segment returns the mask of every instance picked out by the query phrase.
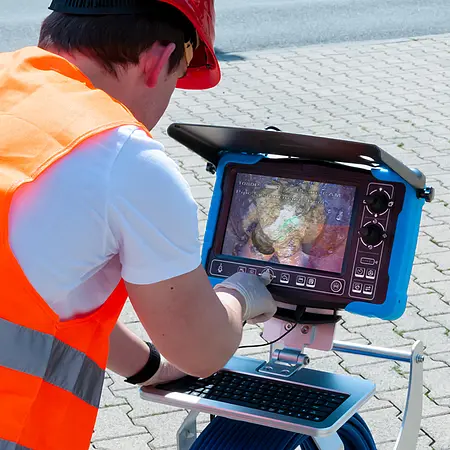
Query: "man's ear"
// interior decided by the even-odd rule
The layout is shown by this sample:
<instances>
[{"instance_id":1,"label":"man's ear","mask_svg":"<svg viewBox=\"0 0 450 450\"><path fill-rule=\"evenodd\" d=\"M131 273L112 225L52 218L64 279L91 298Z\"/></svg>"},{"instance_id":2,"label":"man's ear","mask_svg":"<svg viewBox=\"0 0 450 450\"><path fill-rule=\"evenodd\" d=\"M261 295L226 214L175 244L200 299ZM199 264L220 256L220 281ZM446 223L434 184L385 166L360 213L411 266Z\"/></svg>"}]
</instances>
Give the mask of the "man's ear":
<instances>
[{"instance_id":1,"label":"man's ear","mask_svg":"<svg viewBox=\"0 0 450 450\"><path fill-rule=\"evenodd\" d=\"M166 76L170 57L176 48L175 44L171 43L165 46L157 42L152 45L152 47L141 55L140 64L141 70L144 77L147 87L152 88L156 86L161 75L162 76Z\"/></svg>"}]
</instances>

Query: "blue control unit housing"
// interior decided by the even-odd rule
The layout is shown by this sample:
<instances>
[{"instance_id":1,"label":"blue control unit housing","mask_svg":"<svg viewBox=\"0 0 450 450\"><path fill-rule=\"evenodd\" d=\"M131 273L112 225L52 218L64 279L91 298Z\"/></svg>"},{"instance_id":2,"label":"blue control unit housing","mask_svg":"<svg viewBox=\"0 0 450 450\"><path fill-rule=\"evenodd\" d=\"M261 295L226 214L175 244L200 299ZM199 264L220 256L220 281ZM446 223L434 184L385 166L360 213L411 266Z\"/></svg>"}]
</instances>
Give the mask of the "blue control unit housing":
<instances>
[{"instance_id":1,"label":"blue control unit housing","mask_svg":"<svg viewBox=\"0 0 450 450\"><path fill-rule=\"evenodd\" d=\"M402 210L398 217L388 272L389 281L386 299L383 304L374 304L355 300L348 304L345 309L349 312L364 316L375 317L386 320L394 320L402 316L406 307L408 286L411 274L417 242L422 211L426 199L418 198L417 190L391 169L382 165L369 169L375 179L385 182L395 182L404 184L406 190ZM216 180L212 197L205 235L202 253L202 263L206 269L209 253L212 248L215 236L219 214L223 199L222 187L225 170L229 164L234 163L252 165L259 162L267 156L260 154L245 154L222 152L216 168ZM214 285L220 282L223 278L209 276L210 282Z\"/></svg>"}]
</instances>

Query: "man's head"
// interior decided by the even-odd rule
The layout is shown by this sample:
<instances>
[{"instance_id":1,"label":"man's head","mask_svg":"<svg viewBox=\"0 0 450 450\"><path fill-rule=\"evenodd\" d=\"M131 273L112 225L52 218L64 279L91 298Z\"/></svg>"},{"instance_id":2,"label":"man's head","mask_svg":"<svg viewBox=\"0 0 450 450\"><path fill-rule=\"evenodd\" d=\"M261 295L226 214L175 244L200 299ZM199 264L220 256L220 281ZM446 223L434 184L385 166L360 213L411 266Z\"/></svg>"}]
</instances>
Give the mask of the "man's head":
<instances>
[{"instance_id":1,"label":"man's head","mask_svg":"<svg viewBox=\"0 0 450 450\"><path fill-rule=\"evenodd\" d=\"M59 54L74 63L91 81L98 88L103 90L129 108L136 117L150 129L154 127L166 109L175 87L200 88L211 87L219 81L220 73L217 62L210 50L215 35L212 27L212 40L202 39L206 32L198 22L187 17L178 7L191 4L189 0L117 0L113 1L99 0L54 0L51 7L54 11L42 24L39 42L40 47ZM213 83L205 83L204 72L215 70ZM193 69L188 67L193 58L204 62ZM203 76L202 82L196 82L195 74ZM204 54L197 57L200 50ZM206 28L211 34L211 27ZM188 12L193 8L189 5Z\"/></svg>"}]
</instances>

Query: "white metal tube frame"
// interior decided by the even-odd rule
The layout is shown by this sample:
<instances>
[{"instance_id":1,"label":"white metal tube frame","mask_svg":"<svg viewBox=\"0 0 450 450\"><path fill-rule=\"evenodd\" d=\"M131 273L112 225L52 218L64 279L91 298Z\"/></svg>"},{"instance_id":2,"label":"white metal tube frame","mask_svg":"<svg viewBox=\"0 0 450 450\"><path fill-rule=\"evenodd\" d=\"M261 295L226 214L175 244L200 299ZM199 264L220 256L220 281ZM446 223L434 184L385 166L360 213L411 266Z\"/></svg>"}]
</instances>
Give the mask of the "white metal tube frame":
<instances>
[{"instance_id":1,"label":"white metal tube frame","mask_svg":"<svg viewBox=\"0 0 450 450\"><path fill-rule=\"evenodd\" d=\"M338 341L334 341L332 351L347 353L410 363L409 383L408 390L401 428L395 445L394 450L411 450L416 448L419 434L422 415L423 401L422 393L423 385L423 344L420 340L414 343L410 351L401 351L397 350ZM177 433L177 450L189 450L197 438L197 430L196 423L199 411L190 411ZM344 450L344 446L337 433L325 438L313 438L319 450Z\"/></svg>"}]
</instances>

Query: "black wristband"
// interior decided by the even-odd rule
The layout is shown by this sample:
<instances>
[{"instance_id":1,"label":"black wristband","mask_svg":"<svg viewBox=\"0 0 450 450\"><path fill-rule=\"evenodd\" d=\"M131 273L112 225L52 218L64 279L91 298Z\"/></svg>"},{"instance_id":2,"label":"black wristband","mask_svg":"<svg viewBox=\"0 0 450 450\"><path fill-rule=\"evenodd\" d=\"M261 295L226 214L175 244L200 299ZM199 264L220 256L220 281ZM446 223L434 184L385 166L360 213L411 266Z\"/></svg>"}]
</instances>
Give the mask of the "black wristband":
<instances>
[{"instance_id":1,"label":"black wristband","mask_svg":"<svg viewBox=\"0 0 450 450\"><path fill-rule=\"evenodd\" d=\"M143 368L137 373L129 378L125 379L125 382L129 383L134 385L143 383L147 381L155 375L158 370L160 366L161 358L159 353L155 346L151 342L146 342L150 350L149 358L147 362Z\"/></svg>"}]
</instances>

